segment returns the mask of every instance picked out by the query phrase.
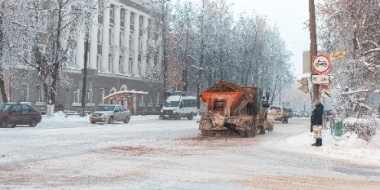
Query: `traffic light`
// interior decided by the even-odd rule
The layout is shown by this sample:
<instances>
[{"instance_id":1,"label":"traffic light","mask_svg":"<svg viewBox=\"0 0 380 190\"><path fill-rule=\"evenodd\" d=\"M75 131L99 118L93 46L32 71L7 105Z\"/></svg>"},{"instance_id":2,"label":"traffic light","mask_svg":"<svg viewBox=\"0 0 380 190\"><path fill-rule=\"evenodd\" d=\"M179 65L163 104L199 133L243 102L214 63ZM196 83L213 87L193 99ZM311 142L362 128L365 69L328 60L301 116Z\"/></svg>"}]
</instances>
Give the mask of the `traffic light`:
<instances>
[{"instance_id":1,"label":"traffic light","mask_svg":"<svg viewBox=\"0 0 380 190\"><path fill-rule=\"evenodd\" d=\"M302 92L307 93L309 92L308 85L308 81L307 77L305 77L297 79L297 88L302 91Z\"/></svg>"}]
</instances>

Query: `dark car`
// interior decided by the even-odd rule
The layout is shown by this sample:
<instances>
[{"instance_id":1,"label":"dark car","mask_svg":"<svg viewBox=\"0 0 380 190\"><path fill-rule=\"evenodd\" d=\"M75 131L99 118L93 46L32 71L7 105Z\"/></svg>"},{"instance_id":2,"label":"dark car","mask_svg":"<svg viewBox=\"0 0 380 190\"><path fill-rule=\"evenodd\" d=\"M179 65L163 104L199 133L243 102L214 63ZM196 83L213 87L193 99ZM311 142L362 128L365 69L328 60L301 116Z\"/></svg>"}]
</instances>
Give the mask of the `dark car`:
<instances>
[{"instance_id":1,"label":"dark car","mask_svg":"<svg viewBox=\"0 0 380 190\"><path fill-rule=\"evenodd\" d=\"M25 104L13 103L3 103L1 104L0 105L0 126L3 127L14 127L17 125L28 125L32 127L35 127L41 120L41 116L40 112L30 105Z\"/></svg>"}]
</instances>

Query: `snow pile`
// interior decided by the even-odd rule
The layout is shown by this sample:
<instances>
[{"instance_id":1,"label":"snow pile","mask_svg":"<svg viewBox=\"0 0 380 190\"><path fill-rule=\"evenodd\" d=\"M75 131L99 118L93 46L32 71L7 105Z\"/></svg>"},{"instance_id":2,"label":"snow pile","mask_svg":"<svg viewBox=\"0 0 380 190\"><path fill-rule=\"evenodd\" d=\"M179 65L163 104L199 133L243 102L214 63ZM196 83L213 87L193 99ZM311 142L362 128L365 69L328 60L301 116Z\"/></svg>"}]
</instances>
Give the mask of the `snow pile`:
<instances>
[{"instance_id":1,"label":"snow pile","mask_svg":"<svg viewBox=\"0 0 380 190\"><path fill-rule=\"evenodd\" d=\"M342 140L341 140L336 143L336 145L347 147L354 147L358 148L367 146L368 145L370 141L367 141L359 137L359 135L353 132L347 132L343 135Z\"/></svg>"},{"instance_id":2,"label":"snow pile","mask_svg":"<svg viewBox=\"0 0 380 190\"><path fill-rule=\"evenodd\" d=\"M346 161L365 164L372 163L380 164L380 134L374 135L371 141L367 141L359 137L359 135L354 132L347 132L339 138L334 138L330 130L323 130L322 146L320 147L311 146L311 144L315 143L312 133L308 132L303 133L287 138L284 143L278 143L277 148L288 151L297 152L301 154L312 155L318 155L330 158L331 159L337 159L342 161Z\"/></svg>"},{"instance_id":3,"label":"snow pile","mask_svg":"<svg viewBox=\"0 0 380 190\"><path fill-rule=\"evenodd\" d=\"M357 136L367 141L370 141L373 135L374 136L376 133L376 121L372 119L364 119L350 118L346 118L343 123L345 131L350 132L354 132L359 135Z\"/></svg>"}]
</instances>

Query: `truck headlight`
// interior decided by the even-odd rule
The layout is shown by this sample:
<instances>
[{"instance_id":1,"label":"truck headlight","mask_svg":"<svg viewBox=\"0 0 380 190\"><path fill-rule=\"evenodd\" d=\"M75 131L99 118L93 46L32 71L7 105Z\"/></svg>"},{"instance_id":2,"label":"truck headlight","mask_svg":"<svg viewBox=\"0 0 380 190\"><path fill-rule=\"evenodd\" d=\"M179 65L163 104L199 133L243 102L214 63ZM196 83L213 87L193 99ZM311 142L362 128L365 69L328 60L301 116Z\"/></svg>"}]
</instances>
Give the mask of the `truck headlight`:
<instances>
[{"instance_id":1,"label":"truck headlight","mask_svg":"<svg viewBox=\"0 0 380 190\"><path fill-rule=\"evenodd\" d=\"M163 112L163 109L161 108L160 112Z\"/></svg>"},{"instance_id":2,"label":"truck headlight","mask_svg":"<svg viewBox=\"0 0 380 190\"><path fill-rule=\"evenodd\" d=\"M177 113L177 109L175 109L174 108L173 113Z\"/></svg>"}]
</instances>

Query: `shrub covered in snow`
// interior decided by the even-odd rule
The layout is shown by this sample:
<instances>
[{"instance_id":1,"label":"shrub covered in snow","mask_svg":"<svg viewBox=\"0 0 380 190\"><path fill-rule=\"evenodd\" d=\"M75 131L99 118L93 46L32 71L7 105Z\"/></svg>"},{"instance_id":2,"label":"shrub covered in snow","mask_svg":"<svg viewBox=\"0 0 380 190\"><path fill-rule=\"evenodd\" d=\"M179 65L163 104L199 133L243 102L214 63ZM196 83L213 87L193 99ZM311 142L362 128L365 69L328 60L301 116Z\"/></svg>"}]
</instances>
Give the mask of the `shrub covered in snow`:
<instances>
[{"instance_id":1,"label":"shrub covered in snow","mask_svg":"<svg viewBox=\"0 0 380 190\"><path fill-rule=\"evenodd\" d=\"M373 135L374 136L376 133L376 126L377 124L375 120L371 119L361 119L353 118L352 117L344 120L343 124L344 126L344 130L347 132L355 132L358 136L358 137L363 139L367 141L370 141Z\"/></svg>"}]
</instances>

